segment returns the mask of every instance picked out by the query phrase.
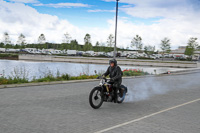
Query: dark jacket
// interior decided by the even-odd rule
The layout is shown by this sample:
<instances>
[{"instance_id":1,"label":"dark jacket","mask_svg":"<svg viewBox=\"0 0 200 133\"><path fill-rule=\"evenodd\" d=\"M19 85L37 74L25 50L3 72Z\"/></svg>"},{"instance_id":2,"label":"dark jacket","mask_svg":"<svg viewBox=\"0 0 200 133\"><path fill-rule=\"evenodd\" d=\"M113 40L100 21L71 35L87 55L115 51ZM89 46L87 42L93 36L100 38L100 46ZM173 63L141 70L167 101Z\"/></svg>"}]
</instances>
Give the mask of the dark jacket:
<instances>
[{"instance_id":1,"label":"dark jacket","mask_svg":"<svg viewBox=\"0 0 200 133\"><path fill-rule=\"evenodd\" d=\"M108 74L110 78L114 80L114 82L118 82L120 85L122 81L122 72L120 67L116 65L116 66L113 67L109 66L107 70L103 75L107 76Z\"/></svg>"}]
</instances>

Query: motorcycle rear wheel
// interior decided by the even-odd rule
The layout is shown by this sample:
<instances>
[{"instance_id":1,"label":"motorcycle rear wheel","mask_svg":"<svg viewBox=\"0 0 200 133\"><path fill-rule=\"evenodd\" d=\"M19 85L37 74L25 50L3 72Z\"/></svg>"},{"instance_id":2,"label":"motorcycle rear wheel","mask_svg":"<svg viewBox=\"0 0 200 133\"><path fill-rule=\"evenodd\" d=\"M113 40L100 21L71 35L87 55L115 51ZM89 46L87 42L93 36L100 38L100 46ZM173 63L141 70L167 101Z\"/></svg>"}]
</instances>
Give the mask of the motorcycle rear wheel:
<instances>
[{"instance_id":1,"label":"motorcycle rear wheel","mask_svg":"<svg viewBox=\"0 0 200 133\"><path fill-rule=\"evenodd\" d=\"M95 109L97 109L101 107L103 103L103 97L101 95L101 89L103 88L99 87L95 87L95 89L94 87L90 93L89 98L89 100L90 106Z\"/></svg>"}]
</instances>

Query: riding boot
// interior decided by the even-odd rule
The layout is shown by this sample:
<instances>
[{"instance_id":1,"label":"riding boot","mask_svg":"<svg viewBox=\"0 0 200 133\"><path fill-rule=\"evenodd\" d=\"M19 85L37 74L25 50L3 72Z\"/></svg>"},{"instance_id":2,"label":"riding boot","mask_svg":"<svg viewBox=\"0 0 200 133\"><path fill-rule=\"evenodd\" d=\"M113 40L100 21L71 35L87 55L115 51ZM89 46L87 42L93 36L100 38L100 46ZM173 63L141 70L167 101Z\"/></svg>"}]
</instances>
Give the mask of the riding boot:
<instances>
[{"instance_id":1,"label":"riding boot","mask_svg":"<svg viewBox=\"0 0 200 133\"><path fill-rule=\"evenodd\" d=\"M114 86L114 103L117 103L118 97L117 92L119 88L119 83L114 83L113 88Z\"/></svg>"},{"instance_id":2,"label":"riding boot","mask_svg":"<svg viewBox=\"0 0 200 133\"><path fill-rule=\"evenodd\" d=\"M117 98L118 100L117 95L117 90L115 88L114 95L114 103L117 103Z\"/></svg>"}]
</instances>

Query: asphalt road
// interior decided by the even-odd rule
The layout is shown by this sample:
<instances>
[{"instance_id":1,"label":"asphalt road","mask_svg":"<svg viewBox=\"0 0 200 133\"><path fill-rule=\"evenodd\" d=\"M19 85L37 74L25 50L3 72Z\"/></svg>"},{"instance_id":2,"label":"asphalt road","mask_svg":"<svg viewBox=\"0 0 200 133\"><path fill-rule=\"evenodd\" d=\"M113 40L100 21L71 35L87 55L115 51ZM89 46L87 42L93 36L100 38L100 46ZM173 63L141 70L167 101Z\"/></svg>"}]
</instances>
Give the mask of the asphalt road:
<instances>
[{"instance_id":1,"label":"asphalt road","mask_svg":"<svg viewBox=\"0 0 200 133\"><path fill-rule=\"evenodd\" d=\"M82 133L99 132L120 133L124 132L131 133L200 133L200 85L200 73L191 73L193 74L167 76L130 79L123 80L123 83L129 87L129 93L125 102L121 104L108 103L104 103L100 109L95 110L90 107L88 100L89 92L99 82L90 82L67 84L50 85L15 88L0 89L0 133Z\"/></svg>"}]
</instances>

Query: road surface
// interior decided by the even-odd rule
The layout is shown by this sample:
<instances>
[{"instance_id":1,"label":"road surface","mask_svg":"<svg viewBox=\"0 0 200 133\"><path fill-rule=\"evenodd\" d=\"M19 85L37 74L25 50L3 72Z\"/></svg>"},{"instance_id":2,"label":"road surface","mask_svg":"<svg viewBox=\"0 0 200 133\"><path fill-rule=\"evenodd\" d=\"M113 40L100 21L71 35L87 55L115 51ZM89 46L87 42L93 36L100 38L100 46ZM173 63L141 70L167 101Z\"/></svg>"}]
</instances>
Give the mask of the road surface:
<instances>
[{"instance_id":1,"label":"road surface","mask_svg":"<svg viewBox=\"0 0 200 133\"><path fill-rule=\"evenodd\" d=\"M154 77L131 79L126 79L122 82L129 87L129 93L125 102L121 104L108 103L104 103L100 109L95 110L90 107L88 100L89 92L99 82L90 82L66 84L51 85L14 88L0 89L0 133L88 133L97 132L120 133L124 132L131 133L156 133L154 132L163 133L200 133L200 127L200 73L190 73L192 74Z\"/></svg>"}]
</instances>

